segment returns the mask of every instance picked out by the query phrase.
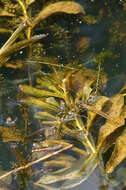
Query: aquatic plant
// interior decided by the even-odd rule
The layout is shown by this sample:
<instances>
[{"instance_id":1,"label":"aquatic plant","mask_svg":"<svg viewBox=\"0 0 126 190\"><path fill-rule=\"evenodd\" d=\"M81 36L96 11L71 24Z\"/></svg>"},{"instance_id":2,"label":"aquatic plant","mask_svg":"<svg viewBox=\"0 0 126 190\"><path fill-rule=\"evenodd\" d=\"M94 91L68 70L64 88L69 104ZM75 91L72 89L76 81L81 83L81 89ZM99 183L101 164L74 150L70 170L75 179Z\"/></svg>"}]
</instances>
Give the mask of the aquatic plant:
<instances>
[{"instance_id":1,"label":"aquatic plant","mask_svg":"<svg viewBox=\"0 0 126 190\"><path fill-rule=\"evenodd\" d=\"M86 159L84 155L84 160L83 165L80 166L76 172L76 174L71 176L70 179L68 177L65 178L64 170L56 175L54 171L48 176L40 178L38 182L34 183L41 186L64 180L69 179L68 186L62 186L62 189L71 187L78 184L87 179L89 175L89 166L92 173L97 165L102 165L101 160L102 158L104 163L103 155L115 144L114 149L111 156L105 165L105 170L104 170L106 174L112 173L115 168L125 157L125 145L122 149L122 145L125 140L125 108L124 97L122 93L117 94L110 98L103 96L102 93L96 94L96 89L97 75L94 71L87 69L83 67L77 67L69 69L67 65L62 72L60 69L55 69L55 71L48 74L41 73L36 79L36 86L34 87L23 85L19 86L20 91L24 93L25 96L19 101L30 108L37 107L39 111L35 111L34 116L39 121L42 128L47 126L47 128L57 129L59 133L58 133L65 141L70 143L69 138L73 138L81 142L84 147L80 152L85 150ZM101 78L102 82L102 88L106 83L106 78L105 76ZM65 136L69 136L67 140L64 139ZM65 172L67 177L68 174L69 173ZM48 135L47 137L47 143L48 141Z\"/></svg>"},{"instance_id":2,"label":"aquatic plant","mask_svg":"<svg viewBox=\"0 0 126 190\"><path fill-rule=\"evenodd\" d=\"M57 57L53 56L44 56L44 43L41 43L41 40L48 36L49 32L38 34L38 29L51 31L57 39L63 39L59 41L55 39L50 48L56 48L63 47L63 40L68 46L67 50L73 46L68 44L72 38L69 34L68 30L63 28L56 23L50 26L46 20L52 16L61 13L70 14L74 15L78 14L82 15L82 21L89 25L93 25L101 21L106 14L105 10L100 9L97 15L88 15L82 6L78 3L71 1L42 2L43 9L36 0L26 1L19 0L15 2L8 0L5 1L1 0L0 3L3 8L0 14L0 22L3 26L0 29L0 34L7 33L11 35L0 50L0 67L4 66L13 69L21 69L24 65L19 63L13 63L12 57L14 53L27 47L29 48L29 58L25 64L36 64L36 72L32 73L28 72L30 74L29 81L30 85L26 84L19 85L18 90L18 103L24 115L24 125L21 130L12 120L8 126L1 126L0 131L1 138L4 143L10 143L10 146L16 156L17 162L17 166L10 171L0 176L0 180L18 172L18 176L30 176L33 180L34 185L43 187L47 189L56 189L51 186L55 183L60 185L60 189L68 189L78 185L84 181L90 176L97 166L101 169L102 174L108 183L111 181L109 177L122 162L126 157L125 138L126 140L125 123L126 114L125 95L125 86L116 94L111 97L107 97L103 92L107 83L108 78L103 72L101 68L106 59L116 60L121 55L112 49L115 44L122 43L125 36L124 31L118 32L120 29L118 22L113 24L109 33L114 34L113 38L109 39L109 48L105 48L90 57L92 62L98 64L98 72L85 67L76 60L70 59L69 52L67 55L67 60L69 63L65 66L60 63ZM77 52L82 56L90 47L90 38L82 36L76 46ZM20 150L20 144L27 149L28 144L33 145L29 151L29 156L27 159ZM32 122L30 115L30 110L32 113L32 118L38 124L33 132L30 128L29 122ZM43 65L47 65L48 72L43 69ZM109 10L108 18L112 18L111 11ZM32 85L32 75L35 77ZM37 164L44 164L38 168ZM14 142L19 143L19 145L13 144ZM125 9L125 2L122 7ZM107 155L109 151L112 155ZM39 8L36 11L35 7ZM25 183L27 186L27 179ZM33 172L30 172L31 168Z\"/></svg>"},{"instance_id":3,"label":"aquatic plant","mask_svg":"<svg viewBox=\"0 0 126 190\"><path fill-rule=\"evenodd\" d=\"M62 1L54 3L51 4L45 7L37 14L32 18L29 13L32 9L28 7L35 2L25 2L21 0L17 1L19 2L14 3L10 1L1 2L3 6L6 11L2 12L0 16L3 17L9 16L13 18L14 16L14 20L12 19L11 18L12 24L12 31L16 23L21 23L0 50L0 63L1 67L8 59L12 52L17 51L31 44L32 44L46 36L46 35L43 34L32 36L31 37L33 29L39 24L39 23L47 18L52 15L61 12L61 13L72 14L77 14L82 13L80 14L85 14L85 12L82 6L79 4L75 2L69 1ZM21 32L25 29L27 39L23 37L25 39L23 40L18 41L20 42L14 43L19 37L19 39L22 38L22 34L23 36L25 35ZM9 6L7 10L5 9L8 5L9 4L10 4L10 8L14 9L13 14L12 14L7 11L10 11ZM10 29L9 27L9 30L2 28L3 31L7 30L9 33ZM22 19L22 14L23 16L23 22ZM17 13L18 11L18 15ZM20 15L21 13L21 17Z\"/></svg>"}]
</instances>

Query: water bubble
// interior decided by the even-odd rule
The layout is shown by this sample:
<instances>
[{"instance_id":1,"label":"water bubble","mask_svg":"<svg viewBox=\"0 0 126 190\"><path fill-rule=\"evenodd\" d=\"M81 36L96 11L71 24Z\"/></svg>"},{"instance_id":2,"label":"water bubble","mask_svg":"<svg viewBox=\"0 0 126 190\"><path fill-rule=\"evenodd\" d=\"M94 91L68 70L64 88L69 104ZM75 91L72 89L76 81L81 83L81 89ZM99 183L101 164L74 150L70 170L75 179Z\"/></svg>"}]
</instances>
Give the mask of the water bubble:
<instances>
[{"instance_id":1,"label":"water bubble","mask_svg":"<svg viewBox=\"0 0 126 190\"><path fill-rule=\"evenodd\" d=\"M79 21L79 24L82 24L82 21Z\"/></svg>"},{"instance_id":2,"label":"water bubble","mask_svg":"<svg viewBox=\"0 0 126 190\"><path fill-rule=\"evenodd\" d=\"M20 51L20 54L23 54L23 51Z\"/></svg>"}]
</instances>

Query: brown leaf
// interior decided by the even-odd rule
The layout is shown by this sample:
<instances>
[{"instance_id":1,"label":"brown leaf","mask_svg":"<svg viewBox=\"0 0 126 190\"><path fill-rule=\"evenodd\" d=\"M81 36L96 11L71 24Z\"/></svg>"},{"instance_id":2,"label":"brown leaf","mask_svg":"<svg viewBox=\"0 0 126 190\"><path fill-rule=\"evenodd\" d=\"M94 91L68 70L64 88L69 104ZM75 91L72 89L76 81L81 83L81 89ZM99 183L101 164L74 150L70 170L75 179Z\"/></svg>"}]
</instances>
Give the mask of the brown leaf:
<instances>
[{"instance_id":1,"label":"brown leaf","mask_svg":"<svg viewBox=\"0 0 126 190\"><path fill-rule=\"evenodd\" d=\"M78 52L83 53L86 51L90 44L90 38L83 36L82 36L77 43L76 47Z\"/></svg>"},{"instance_id":2,"label":"brown leaf","mask_svg":"<svg viewBox=\"0 0 126 190\"><path fill-rule=\"evenodd\" d=\"M115 147L113 152L112 153L112 154L106 165L106 172L108 173L112 173L116 166L120 164L122 160L123 161L126 157L126 131L123 132L123 133L116 141Z\"/></svg>"},{"instance_id":3,"label":"brown leaf","mask_svg":"<svg viewBox=\"0 0 126 190\"><path fill-rule=\"evenodd\" d=\"M61 12L59 13L74 14L78 14L80 13L85 14L85 12L83 8L79 3L68 1L59 1L61 2L57 2L49 5L42 10L34 19L32 23L32 27L36 27L34 26L40 22L40 20L44 20L45 19L53 14L57 13Z\"/></svg>"},{"instance_id":4,"label":"brown leaf","mask_svg":"<svg viewBox=\"0 0 126 190\"><path fill-rule=\"evenodd\" d=\"M106 138L103 143L101 149L100 149L103 154L113 145L114 145L117 138L121 135L124 130L124 127L123 126L118 128Z\"/></svg>"},{"instance_id":5,"label":"brown leaf","mask_svg":"<svg viewBox=\"0 0 126 190\"><path fill-rule=\"evenodd\" d=\"M99 111L100 110L102 110L102 108L104 105L104 104L110 99L104 96L100 96L97 102L94 104L93 105L94 111L95 109ZM94 120L97 114L96 112L88 111L87 125L87 129L89 129L91 127Z\"/></svg>"},{"instance_id":6,"label":"brown leaf","mask_svg":"<svg viewBox=\"0 0 126 190\"><path fill-rule=\"evenodd\" d=\"M99 19L94 17L90 15L86 15L85 14L84 19L88 25L91 25L96 24L99 20Z\"/></svg>"},{"instance_id":7,"label":"brown leaf","mask_svg":"<svg viewBox=\"0 0 126 190\"><path fill-rule=\"evenodd\" d=\"M0 134L2 138L3 142L7 142L14 141L18 142L22 141L23 142L24 141L24 137L21 135L20 131L18 131L13 127L14 128L10 127L12 128L2 127L1 125L0 130Z\"/></svg>"},{"instance_id":8,"label":"brown leaf","mask_svg":"<svg viewBox=\"0 0 126 190\"><path fill-rule=\"evenodd\" d=\"M107 122L100 128L98 139L98 148L101 147L102 144L106 138L118 128L124 125L125 123L124 116L122 114L124 106L124 97L122 95L119 94L115 95L115 96L111 98L112 105L108 112L109 117L116 121L118 120L119 121L114 123L114 124Z\"/></svg>"},{"instance_id":9,"label":"brown leaf","mask_svg":"<svg viewBox=\"0 0 126 190\"><path fill-rule=\"evenodd\" d=\"M84 68L84 67L80 69L71 73L71 75L69 77L69 89L72 93L76 94L77 93L82 95L84 86L89 87L95 82L97 77L96 72L90 69Z\"/></svg>"}]
</instances>

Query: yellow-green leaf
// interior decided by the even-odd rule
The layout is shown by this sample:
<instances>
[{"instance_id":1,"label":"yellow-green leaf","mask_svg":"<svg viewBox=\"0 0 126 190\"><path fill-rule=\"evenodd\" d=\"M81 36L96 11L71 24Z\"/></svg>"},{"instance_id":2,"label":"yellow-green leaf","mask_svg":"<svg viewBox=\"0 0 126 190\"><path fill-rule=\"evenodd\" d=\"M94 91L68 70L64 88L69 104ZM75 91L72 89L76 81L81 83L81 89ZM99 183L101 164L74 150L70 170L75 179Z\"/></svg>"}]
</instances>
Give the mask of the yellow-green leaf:
<instances>
[{"instance_id":1,"label":"yellow-green leaf","mask_svg":"<svg viewBox=\"0 0 126 190\"><path fill-rule=\"evenodd\" d=\"M55 120L56 116L53 115L48 112L36 112L34 116L36 119L47 120Z\"/></svg>"},{"instance_id":2,"label":"yellow-green leaf","mask_svg":"<svg viewBox=\"0 0 126 190\"><path fill-rule=\"evenodd\" d=\"M29 98L21 99L20 102L22 103L29 106L34 106L49 110L57 112L56 111L58 112L59 111L57 107L53 105L39 99L31 97L27 97Z\"/></svg>"},{"instance_id":3,"label":"yellow-green leaf","mask_svg":"<svg viewBox=\"0 0 126 190\"><path fill-rule=\"evenodd\" d=\"M59 93L60 94L46 90L39 89L26 85L20 85L19 88L22 92L28 95L30 95L36 97L51 97L49 96L53 97L57 97L62 98L63 96L63 95Z\"/></svg>"}]
</instances>

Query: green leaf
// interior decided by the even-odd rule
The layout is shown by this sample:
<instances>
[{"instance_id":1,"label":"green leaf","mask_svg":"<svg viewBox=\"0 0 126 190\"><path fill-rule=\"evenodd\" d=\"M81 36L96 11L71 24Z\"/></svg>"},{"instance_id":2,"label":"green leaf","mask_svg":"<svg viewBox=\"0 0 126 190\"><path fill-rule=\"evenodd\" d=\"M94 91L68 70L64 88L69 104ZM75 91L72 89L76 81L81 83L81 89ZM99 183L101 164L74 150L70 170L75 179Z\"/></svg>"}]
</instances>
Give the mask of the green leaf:
<instances>
[{"instance_id":1,"label":"green leaf","mask_svg":"<svg viewBox=\"0 0 126 190\"><path fill-rule=\"evenodd\" d=\"M48 112L36 112L34 115L34 116L36 119L45 120L55 120L56 118L57 117L53 115Z\"/></svg>"},{"instance_id":2,"label":"green leaf","mask_svg":"<svg viewBox=\"0 0 126 190\"><path fill-rule=\"evenodd\" d=\"M22 92L28 95L30 95L36 97L56 97L63 98L63 96L60 92L59 94L57 93L46 90L38 89L37 88L26 85L20 85L19 88Z\"/></svg>"},{"instance_id":3,"label":"green leaf","mask_svg":"<svg viewBox=\"0 0 126 190\"><path fill-rule=\"evenodd\" d=\"M28 98L22 99L21 98L20 102L26 105L30 106L34 106L49 110L51 111L58 112L59 110L57 107L52 104L46 102L38 99L36 98L30 97L26 97Z\"/></svg>"}]
</instances>

